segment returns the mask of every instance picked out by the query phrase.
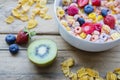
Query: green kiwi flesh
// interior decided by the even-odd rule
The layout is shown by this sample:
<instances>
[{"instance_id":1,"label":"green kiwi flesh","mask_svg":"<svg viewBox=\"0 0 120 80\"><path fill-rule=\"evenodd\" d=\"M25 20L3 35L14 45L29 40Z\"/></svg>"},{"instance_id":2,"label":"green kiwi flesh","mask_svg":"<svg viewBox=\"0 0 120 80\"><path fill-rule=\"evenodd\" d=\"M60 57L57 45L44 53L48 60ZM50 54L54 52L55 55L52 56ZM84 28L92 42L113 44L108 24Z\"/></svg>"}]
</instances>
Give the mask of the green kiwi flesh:
<instances>
[{"instance_id":1,"label":"green kiwi flesh","mask_svg":"<svg viewBox=\"0 0 120 80\"><path fill-rule=\"evenodd\" d=\"M28 48L27 50L28 58L35 64L41 67L44 67L49 65L52 64L52 63L55 59L57 55L57 47L56 43L51 40L47 39L39 39L41 40L37 40L31 43Z\"/></svg>"}]
</instances>

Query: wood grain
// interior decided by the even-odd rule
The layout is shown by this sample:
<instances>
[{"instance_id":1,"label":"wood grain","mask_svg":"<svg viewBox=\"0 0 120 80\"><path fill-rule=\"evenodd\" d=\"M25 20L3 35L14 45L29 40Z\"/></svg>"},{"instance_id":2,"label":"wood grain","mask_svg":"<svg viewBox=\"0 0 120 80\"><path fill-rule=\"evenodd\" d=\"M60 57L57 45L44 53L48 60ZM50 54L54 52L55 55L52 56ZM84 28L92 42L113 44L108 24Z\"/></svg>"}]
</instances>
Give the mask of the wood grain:
<instances>
[{"instance_id":1,"label":"wood grain","mask_svg":"<svg viewBox=\"0 0 120 80\"><path fill-rule=\"evenodd\" d=\"M63 50L71 51L72 50L77 51L81 51L73 47L69 44L59 35L37 35L33 37L30 43L35 40L41 39L45 38L53 40L55 43L56 41L57 47L58 45L58 50L59 50L65 51ZM5 40L6 34L2 34L1 36L0 34L0 50L3 49L5 50L8 49L8 44L6 44ZM112 52L119 52L120 50L120 45L116 46L116 47L109 50L107 51ZM20 46L20 49L26 50L29 44L28 45ZM15 35L16 35L16 34L15 33Z\"/></svg>"},{"instance_id":2,"label":"wood grain","mask_svg":"<svg viewBox=\"0 0 120 80\"><path fill-rule=\"evenodd\" d=\"M58 55L54 63L50 67L46 68L41 68L34 65L28 60L26 52L27 51L21 50L18 55L14 56L13 56L7 51L3 51L5 50L1 51L0 50L1 55L0 56L1 57L0 60L0 79L4 79L5 80L9 78L12 78L14 80L15 77L15 80L30 80L39 80L40 77L40 80L44 79L45 80L49 80L50 77L50 80L66 80L66 79L63 74L62 74L60 65L62 61L71 57L74 59L75 59L75 66L72 67L72 71L74 71L74 72L78 69L82 67L87 67L92 68L100 72L100 75L104 77L106 73L107 72L113 70L115 68L120 66L120 59L119 61L120 56L119 52L110 52L112 53L106 52L94 54L85 52L77 51L58 51ZM5 77L6 76L8 77ZM17 78L19 79L16 79Z\"/></svg>"},{"instance_id":3,"label":"wood grain","mask_svg":"<svg viewBox=\"0 0 120 80\"><path fill-rule=\"evenodd\" d=\"M8 16L11 14L11 10L17 5L17 0L12 0L8 1L10 0L4 0L6 1L3 0L1 1L0 2L1 2L0 7L0 33L16 33L21 29L27 26L27 22L23 22L19 20L16 19L14 23L8 25L5 21L5 20L7 17ZM54 9L53 4L53 0L51 1L51 5L50 3L47 5L49 9L48 14L49 14L53 17L52 18L51 20L44 20L42 19L38 16L36 16L36 20L37 20L39 24L38 25L35 29L32 30L35 30L37 33L42 34L59 34L58 31L57 25L55 20L54 19L54 15L55 17L54 12L53 7Z\"/></svg>"},{"instance_id":4,"label":"wood grain","mask_svg":"<svg viewBox=\"0 0 120 80\"><path fill-rule=\"evenodd\" d=\"M111 71L115 68L116 68L120 67L120 45L119 45L116 47L104 52L94 53L87 52L79 50L71 46L65 41L62 38L59 34L56 22L54 18L53 6L53 2L49 3L47 6L49 7L49 11L48 13L52 15L53 19L51 20L46 21L37 17L35 18L38 20L39 24L34 30L37 32L37 35L32 38L32 42L33 41L37 39L47 38L52 40L55 41L58 47L58 55L54 63L50 67L46 68L41 68L36 66L29 61L27 55L27 48L29 44L25 46L20 46L20 50L18 54L15 56L13 56L9 53L8 48L9 46L6 44L5 39L6 34L10 33L14 33L16 36L16 32L17 34L19 30L28 25L26 24L28 23L17 20L13 23L10 25L6 24L4 20L8 15L9 17L12 8L16 6L18 0L0 0L0 80L70 80L67 78L63 76L61 69L60 71L61 67L60 66L61 62L71 57L74 59L75 59L75 65L71 68L74 72L78 69L82 67L87 67L92 68L100 72L100 75L104 77L106 73L106 72Z\"/></svg>"}]
</instances>

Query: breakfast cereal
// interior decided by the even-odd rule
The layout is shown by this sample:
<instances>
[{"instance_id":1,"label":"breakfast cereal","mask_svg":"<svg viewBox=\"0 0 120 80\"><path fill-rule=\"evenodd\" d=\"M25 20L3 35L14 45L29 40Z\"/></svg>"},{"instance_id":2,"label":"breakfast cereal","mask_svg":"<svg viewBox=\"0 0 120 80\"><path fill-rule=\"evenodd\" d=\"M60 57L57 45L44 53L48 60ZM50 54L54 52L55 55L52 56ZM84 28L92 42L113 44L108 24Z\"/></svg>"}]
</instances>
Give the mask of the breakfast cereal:
<instances>
[{"instance_id":1,"label":"breakfast cereal","mask_svg":"<svg viewBox=\"0 0 120 80\"><path fill-rule=\"evenodd\" d=\"M62 0L61 3L62 5L57 7L57 15L61 23L67 30L71 34L79 38L84 39L84 40L93 42L98 43L102 43L112 41L120 38L120 23L119 25L120 19L120 9L119 11L120 5L120 1L118 0ZM93 31L95 31L100 34L95 35L97 34ZM112 33L112 31L115 31L115 33Z\"/></svg>"}]
</instances>

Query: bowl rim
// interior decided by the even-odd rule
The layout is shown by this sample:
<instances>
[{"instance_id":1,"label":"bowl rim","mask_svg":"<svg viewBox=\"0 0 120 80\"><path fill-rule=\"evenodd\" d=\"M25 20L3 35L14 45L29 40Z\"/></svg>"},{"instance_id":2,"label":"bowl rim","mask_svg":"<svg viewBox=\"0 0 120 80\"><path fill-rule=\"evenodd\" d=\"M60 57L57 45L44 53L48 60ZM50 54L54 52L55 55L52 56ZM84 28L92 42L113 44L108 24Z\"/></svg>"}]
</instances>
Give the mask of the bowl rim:
<instances>
[{"instance_id":1,"label":"bowl rim","mask_svg":"<svg viewBox=\"0 0 120 80\"><path fill-rule=\"evenodd\" d=\"M57 8L56 4L58 0L54 0L54 14L57 21L58 23L59 21L60 26L57 26L63 28L68 34L74 38L82 41L85 42L92 44L108 44L116 42L120 40L120 38L119 38L115 40L109 41L110 42L97 43L90 41L85 40L77 37L68 32L65 28L60 22L60 21L57 16L56 11L56 6Z\"/></svg>"}]
</instances>

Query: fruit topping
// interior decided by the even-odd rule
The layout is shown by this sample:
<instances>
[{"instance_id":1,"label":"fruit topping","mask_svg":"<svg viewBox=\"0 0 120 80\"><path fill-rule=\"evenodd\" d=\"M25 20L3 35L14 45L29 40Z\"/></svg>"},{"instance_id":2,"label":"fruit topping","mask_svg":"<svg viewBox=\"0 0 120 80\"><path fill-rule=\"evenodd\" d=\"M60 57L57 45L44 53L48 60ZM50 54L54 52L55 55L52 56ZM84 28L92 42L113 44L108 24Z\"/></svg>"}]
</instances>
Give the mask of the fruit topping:
<instances>
[{"instance_id":1,"label":"fruit topping","mask_svg":"<svg viewBox=\"0 0 120 80\"><path fill-rule=\"evenodd\" d=\"M95 6L100 6L101 4L101 0L92 0L92 5Z\"/></svg>"},{"instance_id":2,"label":"fruit topping","mask_svg":"<svg viewBox=\"0 0 120 80\"><path fill-rule=\"evenodd\" d=\"M81 27L85 22L84 18L78 18L77 20L79 23Z\"/></svg>"},{"instance_id":3,"label":"fruit topping","mask_svg":"<svg viewBox=\"0 0 120 80\"><path fill-rule=\"evenodd\" d=\"M91 5L86 5L84 8L84 12L87 14L89 14L93 12L94 10L93 6Z\"/></svg>"},{"instance_id":4,"label":"fruit topping","mask_svg":"<svg viewBox=\"0 0 120 80\"><path fill-rule=\"evenodd\" d=\"M79 9L75 6L69 6L67 11L68 15L73 16L77 14L78 14Z\"/></svg>"},{"instance_id":5,"label":"fruit topping","mask_svg":"<svg viewBox=\"0 0 120 80\"><path fill-rule=\"evenodd\" d=\"M86 34L90 34L94 32L95 28L96 27L92 24L94 23L90 23L88 22L82 25L82 31L86 33Z\"/></svg>"},{"instance_id":6,"label":"fruit topping","mask_svg":"<svg viewBox=\"0 0 120 80\"><path fill-rule=\"evenodd\" d=\"M105 9L103 9L101 10L101 14L103 17L107 16L109 10Z\"/></svg>"},{"instance_id":7,"label":"fruit topping","mask_svg":"<svg viewBox=\"0 0 120 80\"><path fill-rule=\"evenodd\" d=\"M107 15L104 19L104 23L110 27L112 30L115 26L115 22L116 22L115 18L111 15Z\"/></svg>"},{"instance_id":8,"label":"fruit topping","mask_svg":"<svg viewBox=\"0 0 120 80\"><path fill-rule=\"evenodd\" d=\"M89 3L89 0L78 0L77 2L79 7L82 8L85 6Z\"/></svg>"}]
</instances>

